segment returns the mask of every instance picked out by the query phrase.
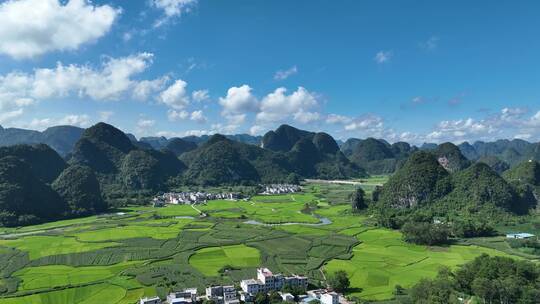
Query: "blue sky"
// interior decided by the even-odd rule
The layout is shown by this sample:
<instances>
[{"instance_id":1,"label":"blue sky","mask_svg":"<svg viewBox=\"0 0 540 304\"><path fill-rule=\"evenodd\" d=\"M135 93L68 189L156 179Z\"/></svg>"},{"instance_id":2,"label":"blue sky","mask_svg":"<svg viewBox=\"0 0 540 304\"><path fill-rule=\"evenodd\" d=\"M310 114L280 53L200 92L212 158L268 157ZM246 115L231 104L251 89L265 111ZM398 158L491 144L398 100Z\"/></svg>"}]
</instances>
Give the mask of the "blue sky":
<instances>
[{"instance_id":1,"label":"blue sky","mask_svg":"<svg viewBox=\"0 0 540 304\"><path fill-rule=\"evenodd\" d=\"M305 129L326 131L339 138L375 136L392 141L428 142L487 140L516 137L536 141L540 139L540 3L536 1L268 1L259 0L227 1L187 0L104 1L12 0L0 2L0 124L6 127L41 129L58 124L71 124L87 127L99 121L106 121L138 136L159 135L174 136L217 133L244 133L261 134L284 123Z\"/></svg>"}]
</instances>

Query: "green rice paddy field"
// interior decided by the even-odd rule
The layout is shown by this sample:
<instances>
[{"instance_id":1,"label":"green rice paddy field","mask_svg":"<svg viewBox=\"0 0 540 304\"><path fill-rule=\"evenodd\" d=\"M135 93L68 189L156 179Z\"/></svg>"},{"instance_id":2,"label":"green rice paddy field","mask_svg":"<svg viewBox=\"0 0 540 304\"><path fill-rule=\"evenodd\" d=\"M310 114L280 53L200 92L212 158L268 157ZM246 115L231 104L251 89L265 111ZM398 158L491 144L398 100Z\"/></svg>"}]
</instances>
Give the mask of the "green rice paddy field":
<instances>
[{"instance_id":1,"label":"green rice paddy field","mask_svg":"<svg viewBox=\"0 0 540 304\"><path fill-rule=\"evenodd\" d=\"M423 277L433 277L441 266L457 267L483 253L494 255L507 255L495 249L473 245L458 245L446 247L427 247L407 244L402 241L399 232L375 228L369 225L369 215L351 215L347 201L348 194L355 188L350 185L308 184L304 192L291 195L257 196L248 201L214 201L195 207L180 205L161 208L141 207L127 208L120 213L50 223L16 229L5 229L0 232L0 304L9 303L53 304L66 303L136 303L141 296L164 295L171 290L186 287L197 287L201 289L208 284L231 283L254 276L256 266L266 266L277 272L308 274L311 284L320 285L325 275L342 269L350 273L353 295L372 300L390 299L395 285L410 286ZM312 214L303 212L305 203L319 206ZM384 181L384 177L377 177L371 181L366 181L367 188ZM208 215L200 218L198 209Z\"/></svg>"}]
</instances>

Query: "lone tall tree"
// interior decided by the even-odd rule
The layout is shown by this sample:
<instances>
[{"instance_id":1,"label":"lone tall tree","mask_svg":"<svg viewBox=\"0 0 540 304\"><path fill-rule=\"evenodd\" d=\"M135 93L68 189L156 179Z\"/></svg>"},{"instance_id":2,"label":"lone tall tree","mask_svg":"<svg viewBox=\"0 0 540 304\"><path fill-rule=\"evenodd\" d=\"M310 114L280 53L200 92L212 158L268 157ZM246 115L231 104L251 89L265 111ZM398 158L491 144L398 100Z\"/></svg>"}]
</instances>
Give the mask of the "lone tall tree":
<instances>
[{"instance_id":1,"label":"lone tall tree","mask_svg":"<svg viewBox=\"0 0 540 304\"><path fill-rule=\"evenodd\" d=\"M339 292L343 292L347 290L350 286L350 281L347 274L344 270L338 270L333 274L328 277L327 282L330 287L335 291Z\"/></svg>"},{"instance_id":2,"label":"lone tall tree","mask_svg":"<svg viewBox=\"0 0 540 304\"><path fill-rule=\"evenodd\" d=\"M365 194L364 190L360 187L359 186L351 196L352 211L355 212L367 208L367 205L364 198Z\"/></svg>"}]
</instances>

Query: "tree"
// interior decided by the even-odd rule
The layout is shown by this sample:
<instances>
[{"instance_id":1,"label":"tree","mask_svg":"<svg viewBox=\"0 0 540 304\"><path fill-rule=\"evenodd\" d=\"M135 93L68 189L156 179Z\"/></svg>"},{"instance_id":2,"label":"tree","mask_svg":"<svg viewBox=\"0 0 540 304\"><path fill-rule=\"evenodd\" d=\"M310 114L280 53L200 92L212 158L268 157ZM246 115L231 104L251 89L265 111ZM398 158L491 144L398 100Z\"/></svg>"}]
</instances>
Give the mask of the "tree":
<instances>
[{"instance_id":1,"label":"tree","mask_svg":"<svg viewBox=\"0 0 540 304\"><path fill-rule=\"evenodd\" d=\"M338 292L344 292L348 289L350 285L350 281L347 274L344 270L339 270L334 273L334 274L330 275L327 281L328 285L334 290Z\"/></svg>"},{"instance_id":2,"label":"tree","mask_svg":"<svg viewBox=\"0 0 540 304\"><path fill-rule=\"evenodd\" d=\"M472 283L472 289L473 293L484 300L484 303L491 303L494 296L495 291L495 287L493 283L490 279L482 277L477 277Z\"/></svg>"},{"instance_id":3,"label":"tree","mask_svg":"<svg viewBox=\"0 0 540 304\"><path fill-rule=\"evenodd\" d=\"M448 237L449 233L447 228L441 224L433 224L426 222L408 222L403 225L402 230L404 240L411 243L423 245L437 245L444 244L448 242Z\"/></svg>"},{"instance_id":4,"label":"tree","mask_svg":"<svg viewBox=\"0 0 540 304\"><path fill-rule=\"evenodd\" d=\"M351 196L351 200L352 208L353 212L357 212L360 210L367 208L367 204L366 204L364 196L365 194L364 190L360 187L359 186Z\"/></svg>"},{"instance_id":5,"label":"tree","mask_svg":"<svg viewBox=\"0 0 540 304\"><path fill-rule=\"evenodd\" d=\"M272 291L269 296L268 299L269 303L273 304L275 303L279 303L283 302L283 300L280 294L276 291Z\"/></svg>"},{"instance_id":6,"label":"tree","mask_svg":"<svg viewBox=\"0 0 540 304\"><path fill-rule=\"evenodd\" d=\"M268 304L269 302L269 300L267 294L260 292L258 293L257 293L254 300L254 304Z\"/></svg>"},{"instance_id":7,"label":"tree","mask_svg":"<svg viewBox=\"0 0 540 304\"><path fill-rule=\"evenodd\" d=\"M298 175L294 173L290 173L287 177L286 182L289 184L297 185L300 184L300 179Z\"/></svg>"},{"instance_id":8,"label":"tree","mask_svg":"<svg viewBox=\"0 0 540 304\"><path fill-rule=\"evenodd\" d=\"M405 303L414 303L427 304L435 303L446 304L463 303L458 298L464 296L469 297L474 295L479 298L481 303L500 304L518 303L523 304L530 304L537 303L540 296L540 267L528 261L520 261L505 257L491 257L484 254L453 272L448 268L441 269L435 279L423 279L411 288L405 301L399 301Z\"/></svg>"},{"instance_id":9,"label":"tree","mask_svg":"<svg viewBox=\"0 0 540 304\"><path fill-rule=\"evenodd\" d=\"M402 295L406 294L405 293L405 288L398 284L394 286L394 292L393 292L395 296Z\"/></svg>"}]
</instances>

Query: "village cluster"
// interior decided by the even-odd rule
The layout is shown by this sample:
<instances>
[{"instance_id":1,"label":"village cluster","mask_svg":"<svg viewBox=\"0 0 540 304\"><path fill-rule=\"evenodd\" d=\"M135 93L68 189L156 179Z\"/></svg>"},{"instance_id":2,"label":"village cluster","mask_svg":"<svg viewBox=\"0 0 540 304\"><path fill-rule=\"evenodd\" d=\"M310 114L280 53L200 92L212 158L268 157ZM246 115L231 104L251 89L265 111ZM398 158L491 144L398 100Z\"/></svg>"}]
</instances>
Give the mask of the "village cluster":
<instances>
[{"instance_id":1,"label":"village cluster","mask_svg":"<svg viewBox=\"0 0 540 304\"><path fill-rule=\"evenodd\" d=\"M172 192L166 193L154 197L152 202L154 207L162 206L166 204L203 204L210 200L238 200L243 198L242 194L230 192L228 193L218 193L196 192Z\"/></svg>"},{"instance_id":2,"label":"village cluster","mask_svg":"<svg viewBox=\"0 0 540 304\"><path fill-rule=\"evenodd\" d=\"M302 188L298 185L292 184L272 184L270 185L264 185L262 186L264 190L259 194L265 195L268 195L283 194L300 192Z\"/></svg>"},{"instance_id":3,"label":"village cluster","mask_svg":"<svg viewBox=\"0 0 540 304\"><path fill-rule=\"evenodd\" d=\"M203 204L211 200L231 200L250 199L239 193L231 192L219 193L197 192L169 192L167 193L161 194L153 198L152 203L153 207L161 207L167 204ZM287 184L274 184L270 185L261 185L262 190L261 195L271 195L293 193L301 191L301 187L297 185Z\"/></svg>"},{"instance_id":4,"label":"village cluster","mask_svg":"<svg viewBox=\"0 0 540 304\"><path fill-rule=\"evenodd\" d=\"M140 299L139 304L190 304L201 303L205 301L211 301L217 304L228 304L253 303L257 294L268 294L272 292L277 291L281 297L283 302L296 302L306 304L316 302L323 304L337 304L346 302L342 295L338 293L324 289L310 290L303 295L299 295L296 299L291 293L280 292L286 286L303 290L307 290L308 284L308 277L296 275L289 276L285 276L281 274L274 274L267 268L259 268L257 271L257 278L242 280L240 283L241 290L237 290L234 286L211 286L206 288L204 295L198 295L196 288L187 288L182 291L170 293L164 303L159 297Z\"/></svg>"}]
</instances>

